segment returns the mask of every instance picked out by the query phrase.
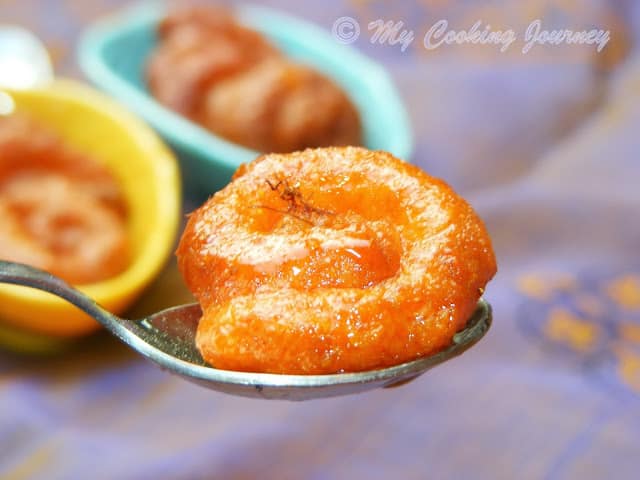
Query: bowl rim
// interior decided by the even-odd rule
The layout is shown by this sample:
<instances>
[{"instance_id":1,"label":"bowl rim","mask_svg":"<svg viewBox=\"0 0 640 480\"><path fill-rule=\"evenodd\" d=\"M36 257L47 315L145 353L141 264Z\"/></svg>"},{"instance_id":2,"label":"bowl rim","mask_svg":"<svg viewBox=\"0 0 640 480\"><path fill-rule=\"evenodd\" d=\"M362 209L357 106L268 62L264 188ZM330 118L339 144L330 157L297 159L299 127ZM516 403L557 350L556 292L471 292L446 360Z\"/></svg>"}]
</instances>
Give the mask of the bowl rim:
<instances>
[{"instance_id":1,"label":"bowl rim","mask_svg":"<svg viewBox=\"0 0 640 480\"><path fill-rule=\"evenodd\" d=\"M109 67L103 56L103 50L117 38L124 34L155 25L165 14L167 6L164 2L146 2L127 7L102 18L91 25L82 33L77 53L79 65L86 76L96 85L118 98L123 99L165 137L169 143L191 154L205 157L208 164L221 166L235 171L242 162L250 161L262 153L231 142L209 131L157 102L148 92L144 92ZM280 34L290 38L295 37L298 44L327 58L339 54L340 62L349 65L349 70L366 71L367 75L358 77L361 83L376 92L377 96L384 98L392 117L389 121L395 124L392 153L406 161L410 160L413 149L413 138L408 115L403 102L387 71L380 65L352 47L337 43L329 33L317 25L272 8L248 4L233 6L239 19L250 27L261 31L271 38L274 36L257 25L281 24ZM334 81L336 75L328 74ZM361 115L367 113L358 108ZM235 159L244 159L240 163Z\"/></svg>"},{"instance_id":2,"label":"bowl rim","mask_svg":"<svg viewBox=\"0 0 640 480\"><path fill-rule=\"evenodd\" d=\"M45 86L22 90L3 88L9 95L40 97L55 102L80 104L96 115L105 116L121 125L142 153L141 158L150 165L153 173L152 180L157 186L153 203L157 209L156 220L149 232L144 245L125 270L116 276L97 282L74 286L100 303L111 304L121 301L124 297L136 295L157 276L167 261L173 248L180 223L182 200L181 196L182 192L179 169L175 157L154 132L145 123L101 93L75 80L58 78L51 83ZM63 300L42 291L13 285L1 285L2 295L9 295L23 301L41 305L58 304L71 305Z\"/></svg>"}]
</instances>

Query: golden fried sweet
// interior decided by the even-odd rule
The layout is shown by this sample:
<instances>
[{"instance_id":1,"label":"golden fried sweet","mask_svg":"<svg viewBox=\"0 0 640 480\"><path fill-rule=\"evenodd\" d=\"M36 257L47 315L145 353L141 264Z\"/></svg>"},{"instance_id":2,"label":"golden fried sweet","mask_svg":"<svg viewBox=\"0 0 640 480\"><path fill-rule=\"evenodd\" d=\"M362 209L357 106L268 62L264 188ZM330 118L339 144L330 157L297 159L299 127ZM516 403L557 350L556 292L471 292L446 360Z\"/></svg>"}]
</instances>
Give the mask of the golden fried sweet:
<instances>
[{"instance_id":1,"label":"golden fried sweet","mask_svg":"<svg viewBox=\"0 0 640 480\"><path fill-rule=\"evenodd\" d=\"M230 141L261 151L285 152L320 146L361 144L361 129L359 115L347 96L333 81L311 68L288 60L260 34L236 23L226 10L200 7L176 12L161 22L158 28L159 44L147 65L147 78L150 91L162 103Z\"/></svg>"},{"instance_id":2,"label":"golden fried sweet","mask_svg":"<svg viewBox=\"0 0 640 480\"><path fill-rule=\"evenodd\" d=\"M0 117L0 258L33 265L63 278L71 283L90 283L111 277L123 271L128 262L128 239L126 233L126 210L118 184L107 170L92 159L66 147L57 136L29 118L14 115L9 117Z\"/></svg>"},{"instance_id":3,"label":"golden fried sweet","mask_svg":"<svg viewBox=\"0 0 640 480\"><path fill-rule=\"evenodd\" d=\"M375 152L353 147L308 150L286 155L268 154L239 169L232 182L191 215L177 252L180 271L204 310L195 341L205 360L218 368L244 371L307 374L359 371L394 365L433 353L449 345L454 334L465 326L484 288L497 269L488 233L470 206L442 182L384 152Z\"/></svg>"},{"instance_id":4,"label":"golden fried sweet","mask_svg":"<svg viewBox=\"0 0 640 480\"><path fill-rule=\"evenodd\" d=\"M247 69L266 58L281 55L261 35L236 23L228 11L218 8L195 7L190 9L178 10L161 21L158 27L159 46L152 54L147 66L147 79L150 90L162 103L184 115L192 118L204 94L217 82Z\"/></svg>"}]
</instances>

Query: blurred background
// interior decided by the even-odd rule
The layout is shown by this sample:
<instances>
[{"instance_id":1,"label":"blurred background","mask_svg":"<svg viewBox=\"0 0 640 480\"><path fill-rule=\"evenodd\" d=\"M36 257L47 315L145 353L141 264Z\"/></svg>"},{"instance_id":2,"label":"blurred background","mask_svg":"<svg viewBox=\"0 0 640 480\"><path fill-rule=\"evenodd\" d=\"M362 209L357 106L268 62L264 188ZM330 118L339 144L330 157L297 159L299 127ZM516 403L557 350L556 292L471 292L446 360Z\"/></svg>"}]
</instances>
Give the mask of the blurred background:
<instances>
[{"instance_id":1,"label":"blurred background","mask_svg":"<svg viewBox=\"0 0 640 480\"><path fill-rule=\"evenodd\" d=\"M533 0L525 2L424 0L399 2L366 0L311 2L277 0L260 3L308 20L330 33L337 19L347 16L359 23L360 35L350 45L385 66L407 107L415 145L409 160L449 183L473 205L490 229L500 269L484 295L494 308L494 324L487 337L469 352L403 387L348 397L302 403L270 402L228 397L194 386L160 371L102 332L68 344L52 355L24 355L9 346L0 355L0 477L5 478L193 478L316 478L418 479L439 478L637 478L640 471L640 190L640 37L640 4L631 0ZM79 35L96 20L131 3L105 0L70 1L0 0L0 23L23 25L44 41L57 75L85 80L76 58ZM492 30L514 30L517 39L503 53L497 45L445 44L428 51L421 40L433 25L446 18L449 30L469 30L477 20ZM538 18L543 29L609 30L610 40L599 53L595 45L534 45L524 54L526 28ZM190 300L172 261L128 315L137 316ZM415 33L415 39L407 48L374 38L368 24L382 18ZM188 196L184 200L186 213L199 201Z\"/></svg>"}]
</instances>

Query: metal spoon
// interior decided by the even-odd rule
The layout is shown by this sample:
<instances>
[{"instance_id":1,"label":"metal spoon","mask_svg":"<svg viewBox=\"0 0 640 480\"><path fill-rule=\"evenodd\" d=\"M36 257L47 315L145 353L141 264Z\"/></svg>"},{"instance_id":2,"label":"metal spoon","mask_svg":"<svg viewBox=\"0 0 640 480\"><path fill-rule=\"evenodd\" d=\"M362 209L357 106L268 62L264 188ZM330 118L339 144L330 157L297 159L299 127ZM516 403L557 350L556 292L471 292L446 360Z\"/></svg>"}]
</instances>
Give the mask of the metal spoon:
<instances>
[{"instance_id":1,"label":"metal spoon","mask_svg":"<svg viewBox=\"0 0 640 480\"><path fill-rule=\"evenodd\" d=\"M229 394L250 397L274 399L303 400L344 395L360 392L375 388L396 386L408 382L433 367L462 353L481 339L491 326L491 306L481 299L466 328L455 335L451 346L436 354L392 367L364 372L323 375L294 375L241 372L216 369L206 364L195 347L195 334L201 311L198 304L190 304L167 309L140 320L121 319L105 310L84 294L73 288L59 278L30 266L0 260L0 283L8 283L31 287L54 294L70 302L97 320L109 331L133 349L165 370L208 388Z\"/></svg>"}]
</instances>

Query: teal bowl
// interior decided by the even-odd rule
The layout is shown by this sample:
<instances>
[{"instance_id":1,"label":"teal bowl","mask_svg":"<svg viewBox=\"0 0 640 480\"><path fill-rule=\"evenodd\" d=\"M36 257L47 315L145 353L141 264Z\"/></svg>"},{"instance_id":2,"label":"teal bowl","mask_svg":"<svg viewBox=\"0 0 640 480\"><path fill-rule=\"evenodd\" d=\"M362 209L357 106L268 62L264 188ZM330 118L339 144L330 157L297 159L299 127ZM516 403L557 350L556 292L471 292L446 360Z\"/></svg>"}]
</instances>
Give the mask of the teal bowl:
<instances>
[{"instance_id":1,"label":"teal bowl","mask_svg":"<svg viewBox=\"0 0 640 480\"><path fill-rule=\"evenodd\" d=\"M186 192L193 197L206 196L226 185L239 165L255 158L260 153L228 141L210 132L158 103L147 90L144 77L146 59L157 43L156 26L167 10L163 3L145 3L108 17L89 27L82 37L78 52L81 69L94 84L115 97L149 122L174 149L181 163ZM389 151L408 162L412 151L412 137L407 114L400 97L387 72L379 65L352 48L337 43L330 34L317 26L269 8L243 5L235 8L236 15L241 23L266 35L273 43L290 57L312 66L331 77L345 90L359 110L363 124L365 146L372 149Z\"/></svg>"}]
</instances>

